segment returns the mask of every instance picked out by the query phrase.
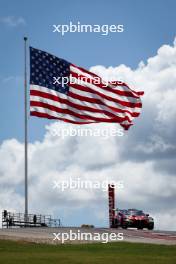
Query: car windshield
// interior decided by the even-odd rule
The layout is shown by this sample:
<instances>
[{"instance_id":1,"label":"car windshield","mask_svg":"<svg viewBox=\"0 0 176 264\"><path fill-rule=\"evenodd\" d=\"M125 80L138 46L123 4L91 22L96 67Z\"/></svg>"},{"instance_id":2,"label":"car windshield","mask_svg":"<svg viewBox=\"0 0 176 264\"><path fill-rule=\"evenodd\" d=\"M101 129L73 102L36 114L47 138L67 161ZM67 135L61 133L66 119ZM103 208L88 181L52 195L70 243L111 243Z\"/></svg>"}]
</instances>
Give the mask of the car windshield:
<instances>
[{"instance_id":1,"label":"car windshield","mask_svg":"<svg viewBox=\"0 0 176 264\"><path fill-rule=\"evenodd\" d=\"M143 211L139 211L135 210L137 211L128 211L129 215L143 216L145 215Z\"/></svg>"},{"instance_id":2,"label":"car windshield","mask_svg":"<svg viewBox=\"0 0 176 264\"><path fill-rule=\"evenodd\" d=\"M119 213L127 215L125 214L128 214L128 211L126 210L119 210Z\"/></svg>"}]
</instances>

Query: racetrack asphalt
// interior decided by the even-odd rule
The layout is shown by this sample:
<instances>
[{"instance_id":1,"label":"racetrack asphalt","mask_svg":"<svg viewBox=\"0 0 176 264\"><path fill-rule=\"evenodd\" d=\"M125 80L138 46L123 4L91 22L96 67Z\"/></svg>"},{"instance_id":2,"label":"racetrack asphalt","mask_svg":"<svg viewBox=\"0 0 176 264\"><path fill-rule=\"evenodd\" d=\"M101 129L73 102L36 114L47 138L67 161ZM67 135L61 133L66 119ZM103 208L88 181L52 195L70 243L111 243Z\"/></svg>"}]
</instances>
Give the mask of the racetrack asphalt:
<instances>
[{"instance_id":1,"label":"racetrack asphalt","mask_svg":"<svg viewBox=\"0 0 176 264\"><path fill-rule=\"evenodd\" d=\"M69 233L71 229L73 233L89 233L93 234L97 233L101 235L104 233L108 233L109 235L112 233L123 233L123 242L144 243L160 244L167 245L176 245L176 231L157 231L153 230L151 231L145 230L127 229L97 228L91 228L69 227L60 227L58 228L18 228L0 229L0 239L23 241L37 243L60 244L62 240L54 239L56 236L52 233L58 234L59 232L61 238L63 233ZM66 242L65 240L64 243L90 243L95 242L89 239L88 240L84 239L84 240L77 239L72 242L69 238ZM102 242L101 238L100 241L96 241L97 242ZM110 243L113 240L109 240Z\"/></svg>"}]
</instances>

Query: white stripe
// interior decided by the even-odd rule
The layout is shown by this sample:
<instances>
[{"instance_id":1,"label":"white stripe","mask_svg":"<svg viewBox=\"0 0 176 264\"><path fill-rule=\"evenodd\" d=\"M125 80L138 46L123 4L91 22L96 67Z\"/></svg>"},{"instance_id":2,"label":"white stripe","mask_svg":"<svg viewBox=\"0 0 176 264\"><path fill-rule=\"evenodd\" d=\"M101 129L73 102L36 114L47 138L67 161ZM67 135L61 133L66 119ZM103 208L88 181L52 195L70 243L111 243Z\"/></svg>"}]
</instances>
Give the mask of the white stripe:
<instances>
[{"instance_id":1,"label":"white stripe","mask_svg":"<svg viewBox=\"0 0 176 264\"><path fill-rule=\"evenodd\" d=\"M111 117L108 117L110 116L103 114L105 113L100 113L92 112L84 110L80 110L76 108L72 107L65 103L58 102L51 99L45 98L41 96L30 96L30 101L42 102L47 104L53 106L57 107L61 109L65 109L65 110L67 109L74 112L78 114L88 115L92 117L102 118L111 119ZM120 114L122 115L117 115L123 117L126 115Z\"/></svg>"},{"instance_id":2,"label":"white stripe","mask_svg":"<svg viewBox=\"0 0 176 264\"><path fill-rule=\"evenodd\" d=\"M84 76L93 80L95 77L90 74L87 73L71 65L70 66L70 71L77 73L79 75L84 75ZM101 79L102 80L101 76L100 78L98 75L97 78L99 77L100 80Z\"/></svg>"},{"instance_id":3,"label":"white stripe","mask_svg":"<svg viewBox=\"0 0 176 264\"><path fill-rule=\"evenodd\" d=\"M76 117L69 114L70 115L66 114L61 114L54 111L50 110L49 109L37 106L31 106L30 109L31 112L35 111L36 112L47 114L53 117L58 118L68 119L68 120L76 122L80 122L84 123L86 122L92 123L96 122L92 120L81 119Z\"/></svg>"},{"instance_id":4,"label":"white stripe","mask_svg":"<svg viewBox=\"0 0 176 264\"><path fill-rule=\"evenodd\" d=\"M128 125L133 123L131 122L130 122L127 120L123 121L119 124L121 124Z\"/></svg>"},{"instance_id":5,"label":"white stripe","mask_svg":"<svg viewBox=\"0 0 176 264\"><path fill-rule=\"evenodd\" d=\"M105 90L99 87L95 84L84 81L81 79L76 79L74 76L73 78L70 74L70 86L71 86L75 84L84 86L92 89L93 91L98 92L109 97L114 99L117 100L117 99L124 102L137 103L141 103L141 99L139 98L130 97L126 96L122 96L114 93L110 91ZM106 88L108 88L106 84L105 87ZM115 91L114 87L113 88ZM93 92L92 94L94 94Z\"/></svg>"},{"instance_id":6,"label":"white stripe","mask_svg":"<svg viewBox=\"0 0 176 264\"><path fill-rule=\"evenodd\" d=\"M118 85L117 86L109 83L108 85L112 88L116 88L114 89L125 92L129 92L129 91L133 93L134 95L139 97L140 96L136 93L138 92L133 91L126 86L122 86ZM87 73L82 70L75 67L71 65L70 66L70 71L72 71L80 75L83 75L89 78L94 79L95 77L90 74ZM102 83L108 84L107 83L107 81L104 81L101 77L97 76L98 77L101 79ZM96 75L95 72L94 74Z\"/></svg>"},{"instance_id":7,"label":"white stripe","mask_svg":"<svg viewBox=\"0 0 176 264\"><path fill-rule=\"evenodd\" d=\"M141 108L137 107L133 108L125 106L122 105L109 100L101 97L101 96L95 94L82 91L70 86L70 92L71 92L78 95L89 98L99 99L102 103L103 104L107 106L107 107L110 106L116 108L118 108L122 110L126 110L132 112L140 113Z\"/></svg>"},{"instance_id":8,"label":"white stripe","mask_svg":"<svg viewBox=\"0 0 176 264\"><path fill-rule=\"evenodd\" d=\"M42 86L36 85L30 85L30 90L33 90L43 92L54 95L55 96L65 99L68 99L68 96L66 94L58 92L52 89L47 88Z\"/></svg>"},{"instance_id":9,"label":"white stripe","mask_svg":"<svg viewBox=\"0 0 176 264\"><path fill-rule=\"evenodd\" d=\"M71 102L76 104L80 106L85 106L90 107L96 109L102 109L107 111L117 116L119 116L119 113L114 111L107 106L112 106L116 109L118 110L118 108L122 110L127 110L131 113L140 113L140 108L133 108L133 109L119 106L119 107L116 105L118 104L111 105L111 103L105 105L97 104L89 102L84 101L70 97L64 94L45 87L43 87L36 85L30 85L30 88L31 92L33 90L48 93L46 94L51 94L55 96L60 97L60 98L69 100ZM133 117L128 113L130 118L130 115L132 120L133 119L135 118Z\"/></svg>"},{"instance_id":10,"label":"white stripe","mask_svg":"<svg viewBox=\"0 0 176 264\"><path fill-rule=\"evenodd\" d=\"M124 113L116 112L111 109L108 107L102 104L100 106L100 104L85 102L87 101L81 101L81 100L70 97L69 96L69 101L80 106L86 106L92 108L90 109L94 109L103 110L115 115L116 116L120 116L120 114L129 116L130 119L134 119L134 118L131 114L126 112Z\"/></svg>"}]
</instances>

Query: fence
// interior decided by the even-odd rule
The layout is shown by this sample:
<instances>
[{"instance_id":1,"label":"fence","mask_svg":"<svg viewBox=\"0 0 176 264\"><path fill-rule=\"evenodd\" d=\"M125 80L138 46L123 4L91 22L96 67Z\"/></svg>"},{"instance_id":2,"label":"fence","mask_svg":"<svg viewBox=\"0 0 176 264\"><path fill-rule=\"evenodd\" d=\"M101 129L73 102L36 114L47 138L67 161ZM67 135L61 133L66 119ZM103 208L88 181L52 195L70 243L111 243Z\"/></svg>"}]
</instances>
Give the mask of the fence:
<instances>
[{"instance_id":1,"label":"fence","mask_svg":"<svg viewBox=\"0 0 176 264\"><path fill-rule=\"evenodd\" d=\"M2 228L6 228L25 227L59 227L61 226L61 222L60 219L54 219L50 216L52 215L43 215L31 214L15 213L9 212L6 210L5 209L2 213Z\"/></svg>"}]
</instances>

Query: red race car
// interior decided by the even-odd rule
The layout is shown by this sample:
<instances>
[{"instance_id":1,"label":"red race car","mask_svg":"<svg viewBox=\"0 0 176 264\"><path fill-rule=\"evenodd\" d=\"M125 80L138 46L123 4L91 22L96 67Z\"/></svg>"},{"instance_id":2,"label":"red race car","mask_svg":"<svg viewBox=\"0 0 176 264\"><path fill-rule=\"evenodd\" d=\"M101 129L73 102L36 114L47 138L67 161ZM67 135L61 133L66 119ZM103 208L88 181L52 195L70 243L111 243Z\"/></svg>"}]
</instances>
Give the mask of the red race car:
<instances>
[{"instance_id":1,"label":"red race car","mask_svg":"<svg viewBox=\"0 0 176 264\"><path fill-rule=\"evenodd\" d=\"M127 229L125 228L131 227L139 229L148 228L146 229L153 230L154 228L154 220L153 218L148 215L150 214L146 214L141 210L133 209L130 209L126 210L117 210L117 212L116 216L118 220L119 224L120 227Z\"/></svg>"}]
</instances>

